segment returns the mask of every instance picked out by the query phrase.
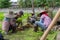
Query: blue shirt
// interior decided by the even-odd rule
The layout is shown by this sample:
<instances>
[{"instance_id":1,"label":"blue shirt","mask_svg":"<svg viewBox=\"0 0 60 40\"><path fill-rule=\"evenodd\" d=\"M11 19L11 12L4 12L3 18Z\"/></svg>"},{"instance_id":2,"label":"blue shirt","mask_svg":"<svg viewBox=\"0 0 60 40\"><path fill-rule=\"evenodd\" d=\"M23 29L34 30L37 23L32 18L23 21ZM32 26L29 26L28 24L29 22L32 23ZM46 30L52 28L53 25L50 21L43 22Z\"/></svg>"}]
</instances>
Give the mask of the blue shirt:
<instances>
[{"instance_id":1,"label":"blue shirt","mask_svg":"<svg viewBox=\"0 0 60 40\"><path fill-rule=\"evenodd\" d=\"M9 23L10 19L10 18L5 17L4 20L4 21L8 21Z\"/></svg>"}]
</instances>

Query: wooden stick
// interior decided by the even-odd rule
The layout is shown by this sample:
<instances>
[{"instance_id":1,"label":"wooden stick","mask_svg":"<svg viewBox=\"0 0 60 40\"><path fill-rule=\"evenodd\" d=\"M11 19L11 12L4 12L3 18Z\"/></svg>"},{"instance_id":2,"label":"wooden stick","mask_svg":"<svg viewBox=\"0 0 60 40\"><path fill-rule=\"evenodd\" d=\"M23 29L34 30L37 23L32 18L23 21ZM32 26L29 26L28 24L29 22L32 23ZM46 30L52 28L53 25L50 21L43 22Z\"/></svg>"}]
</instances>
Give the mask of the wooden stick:
<instances>
[{"instance_id":1,"label":"wooden stick","mask_svg":"<svg viewBox=\"0 0 60 40\"><path fill-rule=\"evenodd\" d=\"M49 25L47 29L44 33L40 39L41 40L45 40L49 32L54 26L53 26L57 21L58 17L59 19L60 13L60 9L59 9L52 21L50 25Z\"/></svg>"}]
</instances>

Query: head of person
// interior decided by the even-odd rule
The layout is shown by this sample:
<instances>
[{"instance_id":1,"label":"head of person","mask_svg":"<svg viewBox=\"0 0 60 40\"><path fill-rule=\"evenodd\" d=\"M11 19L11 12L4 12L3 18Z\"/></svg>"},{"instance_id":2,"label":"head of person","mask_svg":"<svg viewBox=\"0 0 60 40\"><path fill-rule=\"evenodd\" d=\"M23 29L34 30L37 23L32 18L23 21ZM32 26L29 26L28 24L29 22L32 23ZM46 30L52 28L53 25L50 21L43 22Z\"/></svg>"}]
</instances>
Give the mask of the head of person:
<instances>
[{"instance_id":1,"label":"head of person","mask_svg":"<svg viewBox=\"0 0 60 40\"><path fill-rule=\"evenodd\" d=\"M13 12L13 11L9 11L9 15L15 14Z\"/></svg>"},{"instance_id":2,"label":"head of person","mask_svg":"<svg viewBox=\"0 0 60 40\"><path fill-rule=\"evenodd\" d=\"M13 13L16 15L18 15L18 13Z\"/></svg>"},{"instance_id":3,"label":"head of person","mask_svg":"<svg viewBox=\"0 0 60 40\"><path fill-rule=\"evenodd\" d=\"M15 14L17 18L19 15L18 13L14 13L14 16Z\"/></svg>"},{"instance_id":4,"label":"head of person","mask_svg":"<svg viewBox=\"0 0 60 40\"><path fill-rule=\"evenodd\" d=\"M9 11L9 13L4 15L6 16L5 17L9 18L13 18L17 16L15 15L14 15L13 11Z\"/></svg>"},{"instance_id":5,"label":"head of person","mask_svg":"<svg viewBox=\"0 0 60 40\"><path fill-rule=\"evenodd\" d=\"M35 13L31 13L32 17L34 14Z\"/></svg>"},{"instance_id":6,"label":"head of person","mask_svg":"<svg viewBox=\"0 0 60 40\"><path fill-rule=\"evenodd\" d=\"M23 11L19 11L19 15L22 16L23 15Z\"/></svg>"},{"instance_id":7,"label":"head of person","mask_svg":"<svg viewBox=\"0 0 60 40\"><path fill-rule=\"evenodd\" d=\"M39 16L42 16L43 14L47 16L48 16L47 11L41 11L43 12L39 13Z\"/></svg>"}]
</instances>

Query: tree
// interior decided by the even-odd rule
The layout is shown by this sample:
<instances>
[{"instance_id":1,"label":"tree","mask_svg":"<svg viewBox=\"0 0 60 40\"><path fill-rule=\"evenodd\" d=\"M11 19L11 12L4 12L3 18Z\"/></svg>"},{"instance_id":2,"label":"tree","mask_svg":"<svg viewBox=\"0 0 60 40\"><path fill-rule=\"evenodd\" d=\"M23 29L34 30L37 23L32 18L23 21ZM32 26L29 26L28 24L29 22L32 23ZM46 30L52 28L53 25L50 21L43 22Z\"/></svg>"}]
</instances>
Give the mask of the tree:
<instances>
[{"instance_id":1,"label":"tree","mask_svg":"<svg viewBox=\"0 0 60 40\"><path fill-rule=\"evenodd\" d=\"M46 6L51 7L56 6L60 6L60 0L34 0L34 7L42 7ZM25 7L31 7L32 6L31 1L32 0L20 0L19 2L20 6Z\"/></svg>"},{"instance_id":2,"label":"tree","mask_svg":"<svg viewBox=\"0 0 60 40\"><path fill-rule=\"evenodd\" d=\"M51 18L52 20L53 18L53 11L55 8L56 4L56 0L48 0L47 3L49 7L51 7L53 8L49 10L49 15ZM50 4L50 5L49 6L49 4Z\"/></svg>"},{"instance_id":3,"label":"tree","mask_svg":"<svg viewBox=\"0 0 60 40\"><path fill-rule=\"evenodd\" d=\"M0 0L0 8L6 8L10 7L10 3L11 5L10 0Z\"/></svg>"},{"instance_id":4,"label":"tree","mask_svg":"<svg viewBox=\"0 0 60 40\"><path fill-rule=\"evenodd\" d=\"M34 0L31 0L32 6L33 15L35 13L34 8Z\"/></svg>"},{"instance_id":5,"label":"tree","mask_svg":"<svg viewBox=\"0 0 60 40\"><path fill-rule=\"evenodd\" d=\"M19 2L19 7L25 7L23 8L27 7L31 7L32 6L31 1L32 0L17 0L19 1L18 4Z\"/></svg>"},{"instance_id":6,"label":"tree","mask_svg":"<svg viewBox=\"0 0 60 40\"><path fill-rule=\"evenodd\" d=\"M23 6L23 0L18 0L19 7L22 8ZM25 7L25 6L24 5L24 7Z\"/></svg>"}]
</instances>

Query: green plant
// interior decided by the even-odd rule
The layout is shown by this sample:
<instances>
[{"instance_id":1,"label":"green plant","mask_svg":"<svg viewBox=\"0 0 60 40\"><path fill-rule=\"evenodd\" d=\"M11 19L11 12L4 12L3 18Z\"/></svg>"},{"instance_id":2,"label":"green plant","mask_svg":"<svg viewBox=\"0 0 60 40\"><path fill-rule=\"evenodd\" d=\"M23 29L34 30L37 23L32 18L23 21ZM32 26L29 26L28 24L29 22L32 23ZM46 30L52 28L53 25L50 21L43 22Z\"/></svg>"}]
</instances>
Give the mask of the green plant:
<instances>
[{"instance_id":1,"label":"green plant","mask_svg":"<svg viewBox=\"0 0 60 40\"><path fill-rule=\"evenodd\" d=\"M4 13L2 12L0 12L0 20L1 22L4 18Z\"/></svg>"}]
</instances>

